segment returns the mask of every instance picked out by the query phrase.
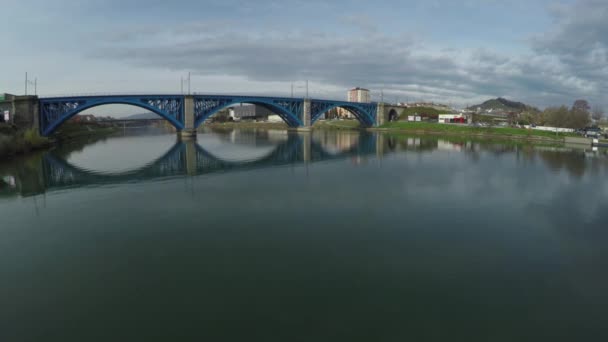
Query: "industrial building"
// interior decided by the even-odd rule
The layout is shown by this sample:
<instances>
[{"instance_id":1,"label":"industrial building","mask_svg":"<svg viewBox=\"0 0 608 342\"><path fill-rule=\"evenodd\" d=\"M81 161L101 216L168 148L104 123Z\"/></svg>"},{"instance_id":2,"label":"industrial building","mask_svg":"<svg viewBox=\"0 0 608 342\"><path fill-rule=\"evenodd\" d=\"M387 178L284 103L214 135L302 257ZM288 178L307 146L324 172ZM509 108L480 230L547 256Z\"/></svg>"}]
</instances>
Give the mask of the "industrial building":
<instances>
[{"instance_id":1,"label":"industrial building","mask_svg":"<svg viewBox=\"0 0 608 342\"><path fill-rule=\"evenodd\" d=\"M242 105L230 108L230 115L235 121L246 120L255 120L262 119L266 120L270 116L276 115L275 113L264 107L256 105Z\"/></svg>"}]
</instances>

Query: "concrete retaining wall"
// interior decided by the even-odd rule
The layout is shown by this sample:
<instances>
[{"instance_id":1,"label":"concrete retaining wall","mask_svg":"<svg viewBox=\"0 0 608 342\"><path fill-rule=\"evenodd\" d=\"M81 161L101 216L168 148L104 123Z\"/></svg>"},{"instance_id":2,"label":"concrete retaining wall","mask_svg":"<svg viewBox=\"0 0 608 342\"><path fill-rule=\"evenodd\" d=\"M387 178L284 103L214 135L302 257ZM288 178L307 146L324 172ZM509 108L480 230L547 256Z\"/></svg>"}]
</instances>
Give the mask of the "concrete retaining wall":
<instances>
[{"instance_id":1,"label":"concrete retaining wall","mask_svg":"<svg viewBox=\"0 0 608 342\"><path fill-rule=\"evenodd\" d=\"M592 139L585 138L581 137L566 137L565 140L566 144L571 144L584 145L591 146L592 144Z\"/></svg>"}]
</instances>

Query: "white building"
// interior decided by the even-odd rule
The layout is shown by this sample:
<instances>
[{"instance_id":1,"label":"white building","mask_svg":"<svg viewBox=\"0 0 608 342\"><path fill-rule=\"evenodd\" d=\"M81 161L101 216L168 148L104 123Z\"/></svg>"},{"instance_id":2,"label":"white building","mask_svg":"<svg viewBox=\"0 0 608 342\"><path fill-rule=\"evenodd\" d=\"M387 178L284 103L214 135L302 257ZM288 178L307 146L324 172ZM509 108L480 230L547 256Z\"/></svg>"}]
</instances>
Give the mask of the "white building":
<instances>
[{"instance_id":1,"label":"white building","mask_svg":"<svg viewBox=\"0 0 608 342\"><path fill-rule=\"evenodd\" d=\"M370 103L371 102L370 91L367 89L357 87L348 91L347 98L348 102Z\"/></svg>"}]
</instances>

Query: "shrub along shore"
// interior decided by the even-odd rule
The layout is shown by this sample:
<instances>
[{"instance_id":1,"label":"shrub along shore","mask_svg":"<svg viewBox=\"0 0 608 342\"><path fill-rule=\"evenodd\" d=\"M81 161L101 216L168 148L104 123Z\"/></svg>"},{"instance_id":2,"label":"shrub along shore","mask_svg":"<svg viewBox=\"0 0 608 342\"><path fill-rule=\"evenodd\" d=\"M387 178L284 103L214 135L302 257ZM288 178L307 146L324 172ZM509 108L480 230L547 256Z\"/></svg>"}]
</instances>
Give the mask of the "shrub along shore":
<instances>
[{"instance_id":1,"label":"shrub along shore","mask_svg":"<svg viewBox=\"0 0 608 342\"><path fill-rule=\"evenodd\" d=\"M2 125L0 128L0 158L6 158L14 155L26 153L31 151L49 147L52 145L51 140L40 136L37 131L33 129L21 130L9 125Z\"/></svg>"},{"instance_id":2,"label":"shrub along shore","mask_svg":"<svg viewBox=\"0 0 608 342\"><path fill-rule=\"evenodd\" d=\"M42 137L35 129L19 129L14 126L8 125L0 125L0 160L12 157L13 156L51 147L58 143L94 136L109 135L116 133L117 129L110 127L104 127L93 125L89 125L71 124L69 123L62 126L61 129L50 138Z\"/></svg>"}]
</instances>

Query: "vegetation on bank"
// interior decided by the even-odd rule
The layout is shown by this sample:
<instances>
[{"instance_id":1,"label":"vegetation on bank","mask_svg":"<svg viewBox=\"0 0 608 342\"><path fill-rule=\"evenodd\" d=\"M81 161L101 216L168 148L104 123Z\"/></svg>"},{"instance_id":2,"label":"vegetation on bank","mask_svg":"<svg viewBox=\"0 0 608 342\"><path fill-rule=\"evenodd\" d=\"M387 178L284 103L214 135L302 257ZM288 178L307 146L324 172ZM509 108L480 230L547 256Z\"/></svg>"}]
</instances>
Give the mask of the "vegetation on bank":
<instances>
[{"instance_id":1,"label":"vegetation on bank","mask_svg":"<svg viewBox=\"0 0 608 342\"><path fill-rule=\"evenodd\" d=\"M505 137L530 138L561 139L566 136L574 135L570 133L559 133L527 129L506 127L502 128L492 127L478 127L462 125L441 124L421 122L389 122L378 128L382 129L422 133L443 134L466 135L478 135L480 136L489 135Z\"/></svg>"},{"instance_id":2,"label":"vegetation on bank","mask_svg":"<svg viewBox=\"0 0 608 342\"><path fill-rule=\"evenodd\" d=\"M562 141L565 136L577 136L572 133L558 133L547 131L507 127L481 127L462 125L442 124L427 122L408 122L398 121L385 124L375 129L400 134L400 133L444 135L448 136L485 137L491 137L503 139L532 139L557 140ZM286 124L280 123L248 122L228 122L224 123L217 123L207 124L201 127L215 128L224 128L228 129L237 128L249 129L249 128L272 129L286 129L290 128ZM345 130L358 130L363 128L357 120L320 120L315 123L313 129Z\"/></svg>"},{"instance_id":3,"label":"vegetation on bank","mask_svg":"<svg viewBox=\"0 0 608 342\"><path fill-rule=\"evenodd\" d=\"M491 121L497 118L505 121L509 124L546 126L577 129L581 129L591 125L599 125L604 117L604 111L602 107L596 105L593 109L586 100L582 99L576 100L571 107L565 106L549 107L543 110L517 102L510 101L499 98L499 99L487 101L482 104L467 108L476 112L473 118L475 122L487 120Z\"/></svg>"},{"instance_id":4,"label":"vegetation on bank","mask_svg":"<svg viewBox=\"0 0 608 342\"><path fill-rule=\"evenodd\" d=\"M413 116L417 115L418 116L427 117L433 119L437 119L440 114L446 114L450 111L443 110L439 110L434 108L428 107L411 107L403 110L398 119L403 121L407 120L408 116Z\"/></svg>"},{"instance_id":5,"label":"vegetation on bank","mask_svg":"<svg viewBox=\"0 0 608 342\"><path fill-rule=\"evenodd\" d=\"M108 127L92 124L82 124L66 123L56 132L49 138L40 136L39 132L34 129L29 129L23 130L11 125L0 125L0 158L5 158L38 150L50 147L57 143L95 136L105 136L113 134L119 130L113 127Z\"/></svg>"},{"instance_id":6,"label":"vegetation on bank","mask_svg":"<svg viewBox=\"0 0 608 342\"><path fill-rule=\"evenodd\" d=\"M33 129L19 130L16 127L7 125L2 125L0 128L0 158L3 158L25 153L35 150L45 148L51 146L51 141L48 139L40 136L37 131Z\"/></svg>"},{"instance_id":7,"label":"vegetation on bank","mask_svg":"<svg viewBox=\"0 0 608 342\"><path fill-rule=\"evenodd\" d=\"M471 106L466 109L470 110L475 111L479 110L483 112L487 111L508 112L524 112L530 110L534 111L538 111L536 107L529 106L521 102L507 100L507 99L499 97L495 99L491 99L480 104Z\"/></svg>"},{"instance_id":8,"label":"vegetation on bank","mask_svg":"<svg viewBox=\"0 0 608 342\"><path fill-rule=\"evenodd\" d=\"M52 134L51 138L59 142L69 141L77 139L98 136L106 136L114 134L121 130L116 127L102 125L95 123L72 123L68 122L59 127L59 128L56 132Z\"/></svg>"}]
</instances>

